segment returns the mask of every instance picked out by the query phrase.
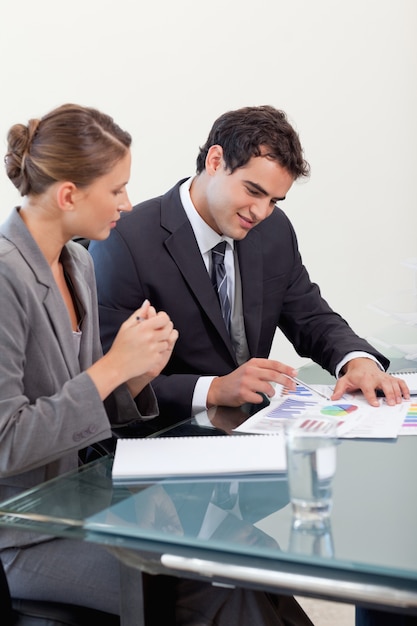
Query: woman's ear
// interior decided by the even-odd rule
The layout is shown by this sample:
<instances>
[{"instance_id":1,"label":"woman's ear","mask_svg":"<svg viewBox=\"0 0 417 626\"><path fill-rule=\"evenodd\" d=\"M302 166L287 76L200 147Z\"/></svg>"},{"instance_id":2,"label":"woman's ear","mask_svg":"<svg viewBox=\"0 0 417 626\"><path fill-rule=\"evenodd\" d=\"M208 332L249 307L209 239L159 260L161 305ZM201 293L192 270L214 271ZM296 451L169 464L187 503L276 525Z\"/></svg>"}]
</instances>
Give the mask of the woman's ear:
<instances>
[{"instance_id":1,"label":"woman's ear","mask_svg":"<svg viewBox=\"0 0 417 626\"><path fill-rule=\"evenodd\" d=\"M205 165L205 169L207 170L208 174L213 175L218 168L222 166L223 162L223 148L219 145L214 145L209 148L207 153Z\"/></svg>"},{"instance_id":2,"label":"woman's ear","mask_svg":"<svg viewBox=\"0 0 417 626\"><path fill-rule=\"evenodd\" d=\"M74 211L77 199L78 191L77 187L73 183L69 181L65 181L58 184L56 192L56 197L57 203L60 209L64 211Z\"/></svg>"}]
</instances>

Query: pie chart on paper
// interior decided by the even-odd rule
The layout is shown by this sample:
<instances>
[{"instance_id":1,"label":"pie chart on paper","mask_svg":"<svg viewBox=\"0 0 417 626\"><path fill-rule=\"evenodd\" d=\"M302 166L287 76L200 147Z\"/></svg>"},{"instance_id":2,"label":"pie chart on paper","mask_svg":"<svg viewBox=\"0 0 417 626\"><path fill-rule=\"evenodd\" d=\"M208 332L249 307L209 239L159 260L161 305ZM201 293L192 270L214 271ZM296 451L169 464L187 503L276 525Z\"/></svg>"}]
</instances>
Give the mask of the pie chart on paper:
<instances>
[{"instance_id":1,"label":"pie chart on paper","mask_svg":"<svg viewBox=\"0 0 417 626\"><path fill-rule=\"evenodd\" d=\"M346 416L359 408L355 405L349 404L337 404L331 405L322 408L321 413L325 415L329 415L335 417L341 417Z\"/></svg>"}]
</instances>

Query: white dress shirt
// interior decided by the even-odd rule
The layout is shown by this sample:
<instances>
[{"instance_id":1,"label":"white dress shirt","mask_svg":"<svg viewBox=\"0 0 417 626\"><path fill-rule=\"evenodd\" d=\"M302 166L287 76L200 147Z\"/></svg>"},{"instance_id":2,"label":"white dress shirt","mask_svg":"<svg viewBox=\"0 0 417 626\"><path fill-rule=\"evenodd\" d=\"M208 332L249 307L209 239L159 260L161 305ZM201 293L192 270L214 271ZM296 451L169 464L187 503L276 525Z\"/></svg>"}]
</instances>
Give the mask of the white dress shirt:
<instances>
[{"instance_id":1,"label":"white dress shirt","mask_svg":"<svg viewBox=\"0 0 417 626\"><path fill-rule=\"evenodd\" d=\"M227 278L228 294L232 312L232 328L235 324L235 320L240 320L240 335L244 334L243 315L241 301L236 303L236 276L240 283L235 251L234 240L229 237L221 236L212 229L200 216L192 202L190 194L190 188L194 177L190 177L180 187L180 198L195 235L203 259L210 276L211 274L211 249L221 241L226 241L225 260L225 266ZM192 405L192 415L206 410L208 390L215 376L201 376L197 381L194 391ZM384 369L377 359L370 354L355 351L347 354L336 367L335 376L339 377L340 370L346 363L354 358L365 357L375 361L382 370ZM247 342L237 339L235 347L237 352L241 351L241 355L237 354L237 359L240 364L247 360L246 348L241 346Z\"/></svg>"}]
</instances>

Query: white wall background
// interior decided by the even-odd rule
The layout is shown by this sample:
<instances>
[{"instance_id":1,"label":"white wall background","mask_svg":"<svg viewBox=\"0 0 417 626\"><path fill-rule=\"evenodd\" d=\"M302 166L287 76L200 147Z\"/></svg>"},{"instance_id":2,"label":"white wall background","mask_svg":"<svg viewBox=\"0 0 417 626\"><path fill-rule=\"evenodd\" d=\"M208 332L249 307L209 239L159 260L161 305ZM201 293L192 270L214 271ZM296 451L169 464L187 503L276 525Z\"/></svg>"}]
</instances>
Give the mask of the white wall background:
<instances>
[{"instance_id":1,"label":"white wall background","mask_svg":"<svg viewBox=\"0 0 417 626\"><path fill-rule=\"evenodd\" d=\"M323 294L359 334L367 335L387 322L366 306L382 295L413 287L414 273L400 264L405 259L417 256L416 178L417 160L417 2L413 0L212 0L208 4L193 0L71 0L70 4L49 0L2 0L0 11L0 149L5 153L7 131L12 124L40 116L55 106L70 101L97 107L110 114L134 136L133 163L129 192L133 203L165 191L181 177L194 173L195 157L215 118L226 110L248 105L271 104L286 111L298 131L312 169L310 182L296 184L283 205L297 230L301 252L312 278L320 284ZM0 174L0 219L4 218L19 198L3 170ZM277 337L274 356L297 366L300 361L285 342Z\"/></svg>"}]
</instances>

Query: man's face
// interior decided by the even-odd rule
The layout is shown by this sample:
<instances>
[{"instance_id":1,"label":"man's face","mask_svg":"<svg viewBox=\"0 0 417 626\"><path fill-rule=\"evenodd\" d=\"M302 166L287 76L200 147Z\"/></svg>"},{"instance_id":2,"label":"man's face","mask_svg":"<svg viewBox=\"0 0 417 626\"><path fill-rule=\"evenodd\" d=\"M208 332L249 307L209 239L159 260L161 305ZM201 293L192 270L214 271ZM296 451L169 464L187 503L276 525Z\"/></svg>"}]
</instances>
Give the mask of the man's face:
<instances>
[{"instance_id":1,"label":"man's face","mask_svg":"<svg viewBox=\"0 0 417 626\"><path fill-rule=\"evenodd\" d=\"M205 173L206 177L205 198L201 198L196 208L203 219L219 234L228 236L236 240L241 240L247 235L249 231L271 214L277 201L284 199L292 185L294 180L291 174L276 161L264 156L252 157L246 165L237 169L232 174L225 168L221 146L211 146L207 157Z\"/></svg>"}]
</instances>

